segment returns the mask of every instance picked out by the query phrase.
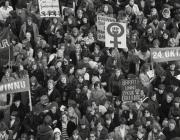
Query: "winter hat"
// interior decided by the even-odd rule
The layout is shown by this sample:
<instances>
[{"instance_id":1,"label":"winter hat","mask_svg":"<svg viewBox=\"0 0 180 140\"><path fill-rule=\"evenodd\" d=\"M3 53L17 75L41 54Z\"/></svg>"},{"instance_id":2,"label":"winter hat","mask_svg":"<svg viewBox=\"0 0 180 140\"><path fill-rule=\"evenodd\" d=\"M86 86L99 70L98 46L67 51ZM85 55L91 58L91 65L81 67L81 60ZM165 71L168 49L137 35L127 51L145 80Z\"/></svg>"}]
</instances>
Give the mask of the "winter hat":
<instances>
[{"instance_id":1,"label":"winter hat","mask_svg":"<svg viewBox=\"0 0 180 140\"><path fill-rule=\"evenodd\" d=\"M55 128L53 133L55 134L58 133L61 135L61 132L59 128Z\"/></svg>"}]
</instances>

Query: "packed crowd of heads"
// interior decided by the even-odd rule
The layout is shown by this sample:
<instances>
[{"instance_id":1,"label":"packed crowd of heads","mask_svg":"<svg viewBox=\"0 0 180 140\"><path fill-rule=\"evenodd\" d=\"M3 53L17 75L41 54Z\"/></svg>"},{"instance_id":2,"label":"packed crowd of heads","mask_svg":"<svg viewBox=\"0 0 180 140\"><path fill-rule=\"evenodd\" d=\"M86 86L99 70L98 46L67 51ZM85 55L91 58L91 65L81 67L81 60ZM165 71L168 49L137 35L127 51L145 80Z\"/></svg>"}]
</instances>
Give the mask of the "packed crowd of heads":
<instances>
[{"instance_id":1,"label":"packed crowd of heads","mask_svg":"<svg viewBox=\"0 0 180 140\"><path fill-rule=\"evenodd\" d=\"M180 65L179 61L152 63L150 49L155 48L180 47L180 0L59 0L61 15L60 17L40 17L38 0L6 0L1 3L0 12L0 28L2 33L4 29L9 29L12 52L11 62L0 67L1 83L5 83L19 79L29 77L31 100L29 100L28 92L24 92L11 94L0 94L0 140L180 140ZM110 48L103 42L98 40L97 21L97 15L114 18L120 23L126 23L126 44L125 49L117 48ZM141 83L141 90L138 91L139 99L128 102L122 101L122 79L139 79ZM154 70L154 75L150 77L149 72ZM62 6L66 7L63 11ZM30 106L32 101L32 110Z\"/></svg>"}]
</instances>

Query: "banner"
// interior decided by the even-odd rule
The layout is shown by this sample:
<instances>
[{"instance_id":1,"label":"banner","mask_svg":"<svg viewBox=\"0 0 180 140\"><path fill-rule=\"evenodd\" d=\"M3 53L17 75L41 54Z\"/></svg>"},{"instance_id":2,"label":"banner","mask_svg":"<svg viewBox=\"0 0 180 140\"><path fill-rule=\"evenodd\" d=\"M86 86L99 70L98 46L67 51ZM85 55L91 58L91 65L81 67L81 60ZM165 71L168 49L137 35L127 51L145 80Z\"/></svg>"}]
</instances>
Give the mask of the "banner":
<instances>
[{"instance_id":1,"label":"banner","mask_svg":"<svg viewBox=\"0 0 180 140\"><path fill-rule=\"evenodd\" d=\"M60 11L59 4L59 0L39 0L38 3L39 1L39 6L40 16L43 17L60 17Z\"/></svg>"},{"instance_id":2,"label":"banner","mask_svg":"<svg viewBox=\"0 0 180 140\"><path fill-rule=\"evenodd\" d=\"M13 51L11 47L10 49L10 36L12 35L9 35L13 32L11 32L9 27L7 28L3 28L2 32L1 30L0 33L0 67L1 67L6 64L7 64L9 59L9 54L10 56L11 60L13 57L12 58L13 54Z\"/></svg>"},{"instance_id":3,"label":"banner","mask_svg":"<svg viewBox=\"0 0 180 140\"><path fill-rule=\"evenodd\" d=\"M97 39L100 41L105 42L105 22L116 22L116 19L111 17L101 16L102 15L97 15Z\"/></svg>"},{"instance_id":4,"label":"banner","mask_svg":"<svg viewBox=\"0 0 180 140\"><path fill-rule=\"evenodd\" d=\"M106 47L115 48L127 48L126 43L126 23L110 22L112 23L106 22L105 25L105 45Z\"/></svg>"},{"instance_id":5,"label":"banner","mask_svg":"<svg viewBox=\"0 0 180 140\"><path fill-rule=\"evenodd\" d=\"M164 62L171 61L180 60L180 47L172 47L174 48L170 47L172 48L152 48L150 49L151 53L151 60L155 62Z\"/></svg>"},{"instance_id":6,"label":"banner","mask_svg":"<svg viewBox=\"0 0 180 140\"><path fill-rule=\"evenodd\" d=\"M122 101L126 102L129 101L135 101L140 100L141 84L139 79L122 79L122 84L121 82L122 90Z\"/></svg>"},{"instance_id":7,"label":"banner","mask_svg":"<svg viewBox=\"0 0 180 140\"><path fill-rule=\"evenodd\" d=\"M0 94L11 93L23 92L31 90L30 89L29 79L28 77L24 79L20 79L10 82L4 83L0 83Z\"/></svg>"}]
</instances>

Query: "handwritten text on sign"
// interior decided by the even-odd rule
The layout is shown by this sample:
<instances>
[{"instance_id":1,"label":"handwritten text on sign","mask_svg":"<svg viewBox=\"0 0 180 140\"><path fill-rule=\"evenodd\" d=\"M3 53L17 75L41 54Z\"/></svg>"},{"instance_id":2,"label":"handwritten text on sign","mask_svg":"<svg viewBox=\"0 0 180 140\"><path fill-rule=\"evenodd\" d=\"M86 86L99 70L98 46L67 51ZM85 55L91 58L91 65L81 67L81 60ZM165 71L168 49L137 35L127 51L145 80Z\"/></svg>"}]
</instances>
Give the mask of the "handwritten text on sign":
<instances>
[{"instance_id":1,"label":"handwritten text on sign","mask_svg":"<svg viewBox=\"0 0 180 140\"><path fill-rule=\"evenodd\" d=\"M58 0L39 0L39 4L40 16L43 17L60 17L60 13L59 2Z\"/></svg>"},{"instance_id":2,"label":"handwritten text on sign","mask_svg":"<svg viewBox=\"0 0 180 140\"><path fill-rule=\"evenodd\" d=\"M170 47L172 48L152 48L151 51L151 59L155 62L164 62L171 61L180 60L180 47L172 47L174 48Z\"/></svg>"},{"instance_id":3,"label":"handwritten text on sign","mask_svg":"<svg viewBox=\"0 0 180 140\"><path fill-rule=\"evenodd\" d=\"M105 22L116 22L116 19L114 18L104 16L98 15L97 16L97 39L100 41L105 42Z\"/></svg>"},{"instance_id":4,"label":"handwritten text on sign","mask_svg":"<svg viewBox=\"0 0 180 140\"><path fill-rule=\"evenodd\" d=\"M26 91L30 90L29 79L28 77L24 79L21 79L10 82L0 84L0 94L11 93L23 92Z\"/></svg>"},{"instance_id":5,"label":"handwritten text on sign","mask_svg":"<svg viewBox=\"0 0 180 140\"><path fill-rule=\"evenodd\" d=\"M123 79L122 82L122 101L129 101L140 100L140 89L141 85L139 79Z\"/></svg>"}]
</instances>

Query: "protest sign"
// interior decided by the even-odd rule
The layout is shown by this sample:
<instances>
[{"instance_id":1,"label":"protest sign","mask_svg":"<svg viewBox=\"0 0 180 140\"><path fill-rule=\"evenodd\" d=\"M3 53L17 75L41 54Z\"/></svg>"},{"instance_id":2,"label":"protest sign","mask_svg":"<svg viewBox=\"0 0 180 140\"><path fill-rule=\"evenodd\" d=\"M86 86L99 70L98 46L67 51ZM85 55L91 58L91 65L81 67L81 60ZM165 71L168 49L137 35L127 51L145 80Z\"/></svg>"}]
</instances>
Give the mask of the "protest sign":
<instances>
[{"instance_id":1,"label":"protest sign","mask_svg":"<svg viewBox=\"0 0 180 140\"><path fill-rule=\"evenodd\" d=\"M43 17L60 17L60 11L59 4L59 0L39 0L38 3L39 1L39 6L40 16Z\"/></svg>"},{"instance_id":2,"label":"protest sign","mask_svg":"<svg viewBox=\"0 0 180 140\"><path fill-rule=\"evenodd\" d=\"M116 22L116 19L114 18L105 16L97 15L97 39L100 41L105 42L105 22Z\"/></svg>"},{"instance_id":3,"label":"protest sign","mask_svg":"<svg viewBox=\"0 0 180 140\"><path fill-rule=\"evenodd\" d=\"M126 102L129 101L135 101L140 100L141 84L139 79L122 79L122 84L121 82L122 90L122 101Z\"/></svg>"},{"instance_id":4,"label":"protest sign","mask_svg":"<svg viewBox=\"0 0 180 140\"><path fill-rule=\"evenodd\" d=\"M28 91L30 90L29 79L28 77L24 79L20 79L10 82L4 83L0 83L0 94L11 93L23 92Z\"/></svg>"},{"instance_id":5,"label":"protest sign","mask_svg":"<svg viewBox=\"0 0 180 140\"><path fill-rule=\"evenodd\" d=\"M151 50L151 60L155 62L164 62L171 61L180 60L180 47L173 47L169 48L153 48L149 49Z\"/></svg>"},{"instance_id":6,"label":"protest sign","mask_svg":"<svg viewBox=\"0 0 180 140\"><path fill-rule=\"evenodd\" d=\"M105 45L106 47L115 48L127 48L126 43L126 23L110 22L106 22L105 25Z\"/></svg>"},{"instance_id":7,"label":"protest sign","mask_svg":"<svg viewBox=\"0 0 180 140\"><path fill-rule=\"evenodd\" d=\"M9 27L5 28L3 28L0 33L0 67L4 67L2 66L8 63L8 61L9 61L14 57L12 57L13 55L13 49L14 48L10 47L10 40L12 39L10 39L12 35L11 35L12 33Z\"/></svg>"}]
</instances>

